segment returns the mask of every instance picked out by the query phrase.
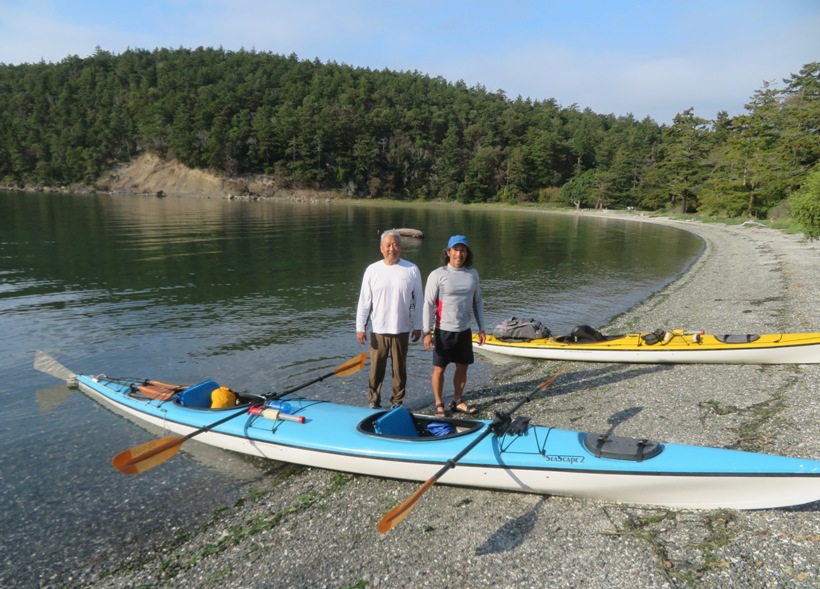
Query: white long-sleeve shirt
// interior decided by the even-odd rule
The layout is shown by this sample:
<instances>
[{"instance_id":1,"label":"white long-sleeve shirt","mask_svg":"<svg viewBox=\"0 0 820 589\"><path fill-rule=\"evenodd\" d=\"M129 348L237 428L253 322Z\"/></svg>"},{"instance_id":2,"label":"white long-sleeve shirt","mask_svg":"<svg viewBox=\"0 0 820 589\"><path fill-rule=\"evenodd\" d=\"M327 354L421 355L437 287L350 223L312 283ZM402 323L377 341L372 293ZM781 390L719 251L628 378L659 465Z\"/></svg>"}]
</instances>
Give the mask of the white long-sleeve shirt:
<instances>
[{"instance_id":1,"label":"white long-sleeve shirt","mask_svg":"<svg viewBox=\"0 0 820 589\"><path fill-rule=\"evenodd\" d=\"M365 270L358 303L356 321L356 332L364 332L369 319L373 333L386 334L406 333L421 329L422 317L420 309L423 299L423 292L420 271L416 265L400 258L398 264L388 265L382 260L369 265Z\"/></svg>"},{"instance_id":2,"label":"white long-sleeve shirt","mask_svg":"<svg viewBox=\"0 0 820 589\"><path fill-rule=\"evenodd\" d=\"M484 331L485 325L483 305L478 272L472 268L454 268L448 264L434 270L429 276L425 288L423 318L424 331L437 327L445 331L461 332L471 327L471 316L474 316L480 331Z\"/></svg>"}]
</instances>

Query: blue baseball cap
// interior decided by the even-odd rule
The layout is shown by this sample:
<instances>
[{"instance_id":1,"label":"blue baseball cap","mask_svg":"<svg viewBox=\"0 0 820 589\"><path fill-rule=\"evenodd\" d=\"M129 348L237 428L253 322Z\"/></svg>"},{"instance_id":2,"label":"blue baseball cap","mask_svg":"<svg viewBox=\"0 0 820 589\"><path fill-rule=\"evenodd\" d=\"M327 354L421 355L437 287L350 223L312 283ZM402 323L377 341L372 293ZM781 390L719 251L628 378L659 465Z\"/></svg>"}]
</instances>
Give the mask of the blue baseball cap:
<instances>
[{"instance_id":1,"label":"blue baseball cap","mask_svg":"<svg viewBox=\"0 0 820 589\"><path fill-rule=\"evenodd\" d=\"M458 244L462 244L468 247L468 241L466 236L460 235L453 235L449 240L447 248L448 250Z\"/></svg>"}]
</instances>

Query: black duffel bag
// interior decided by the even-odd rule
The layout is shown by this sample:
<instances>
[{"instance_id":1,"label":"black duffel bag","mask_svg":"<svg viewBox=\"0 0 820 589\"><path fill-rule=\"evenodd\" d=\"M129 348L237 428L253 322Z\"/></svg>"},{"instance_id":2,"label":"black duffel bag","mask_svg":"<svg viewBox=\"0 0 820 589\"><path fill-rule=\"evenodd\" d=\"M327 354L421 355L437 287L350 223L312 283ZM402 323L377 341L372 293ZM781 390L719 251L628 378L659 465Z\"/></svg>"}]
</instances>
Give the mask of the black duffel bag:
<instances>
[{"instance_id":1,"label":"black duffel bag","mask_svg":"<svg viewBox=\"0 0 820 589\"><path fill-rule=\"evenodd\" d=\"M571 335L566 339L570 342L575 343L593 343L606 340L606 337L601 332L588 325L579 325L572 329Z\"/></svg>"}]
</instances>

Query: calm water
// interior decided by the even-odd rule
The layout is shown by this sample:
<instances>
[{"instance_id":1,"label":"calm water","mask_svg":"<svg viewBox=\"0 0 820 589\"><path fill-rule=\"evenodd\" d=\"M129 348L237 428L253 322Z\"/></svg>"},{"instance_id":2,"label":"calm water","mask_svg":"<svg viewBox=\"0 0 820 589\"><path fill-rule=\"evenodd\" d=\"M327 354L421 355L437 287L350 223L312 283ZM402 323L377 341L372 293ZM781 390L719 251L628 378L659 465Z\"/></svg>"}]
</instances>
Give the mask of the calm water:
<instances>
[{"instance_id":1,"label":"calm water","mask_svg":"<svg viewBox=\"0 0 820 589\"><path fill-rule=\"evenodd\" d=\"M614 220L496 210L469 210L462 207L270 202L0 193L0 320L4 335L0 348L0 428L2 489L0 493L0 586L45 586L63 581L72 569L103 560L113 551L134 549L134 539L174 529L190 529L216 507L232 503L243 483L265 476L265 467L226 453L205 450L192 441L178 457L143 475L129 478L110 467L111 456L153 436L31 368L35 349L43 349L74 372L158 378L188 384L210 377L237 390L278 391L322 375L364 350L355 340L355 306L364 267L379 258L378 232L397 226L424 230L424 240L405 239L403 257L417 263L425 276L437 266L448 237L456 232L469 236L482 284L489 327L510 316L535 317L560 334L583 322L597 327L665 285L695 257L702 246L696 237L676 229ZM311 397L357 404L366 403L367 368L352 377L328 379L303 391ZM418 407L429 405L430 356L419 343L411 348L407 404ZM489 378L491 366L479 363L470 372L469 390L480 391Z\"/></svg>"}]
</instances>

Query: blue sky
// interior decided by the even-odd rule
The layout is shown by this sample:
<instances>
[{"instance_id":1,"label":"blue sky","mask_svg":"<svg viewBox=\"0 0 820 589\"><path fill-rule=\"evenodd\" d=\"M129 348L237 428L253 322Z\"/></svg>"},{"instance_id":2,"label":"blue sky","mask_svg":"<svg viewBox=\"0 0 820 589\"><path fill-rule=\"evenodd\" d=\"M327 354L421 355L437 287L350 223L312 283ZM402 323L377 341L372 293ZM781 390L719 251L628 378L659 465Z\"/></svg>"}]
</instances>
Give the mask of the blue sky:
<instances>
[{"instance_id":1,"label":"blue sky","mask_svg":"<svg viewBox=\"0 0 820 589\"><path fill-rule=\"evenodd\" d=\"M501 91L509 98L555 99L563 108L574 104L604 114L650 116L658 123L671 123L673 116L692 106L697 115L711 120L722 109L733 115L742 113L752 94L768 80L777 86L807 63L820 60L820 0L470 0L307 0L284 2L277 0L104 0L0 0L0 63L58 62L69 55L90 56L98 46L117 55L127 49L218 47L276 53L377 69L412 71Z\"/></svg>"}]
</instances>

